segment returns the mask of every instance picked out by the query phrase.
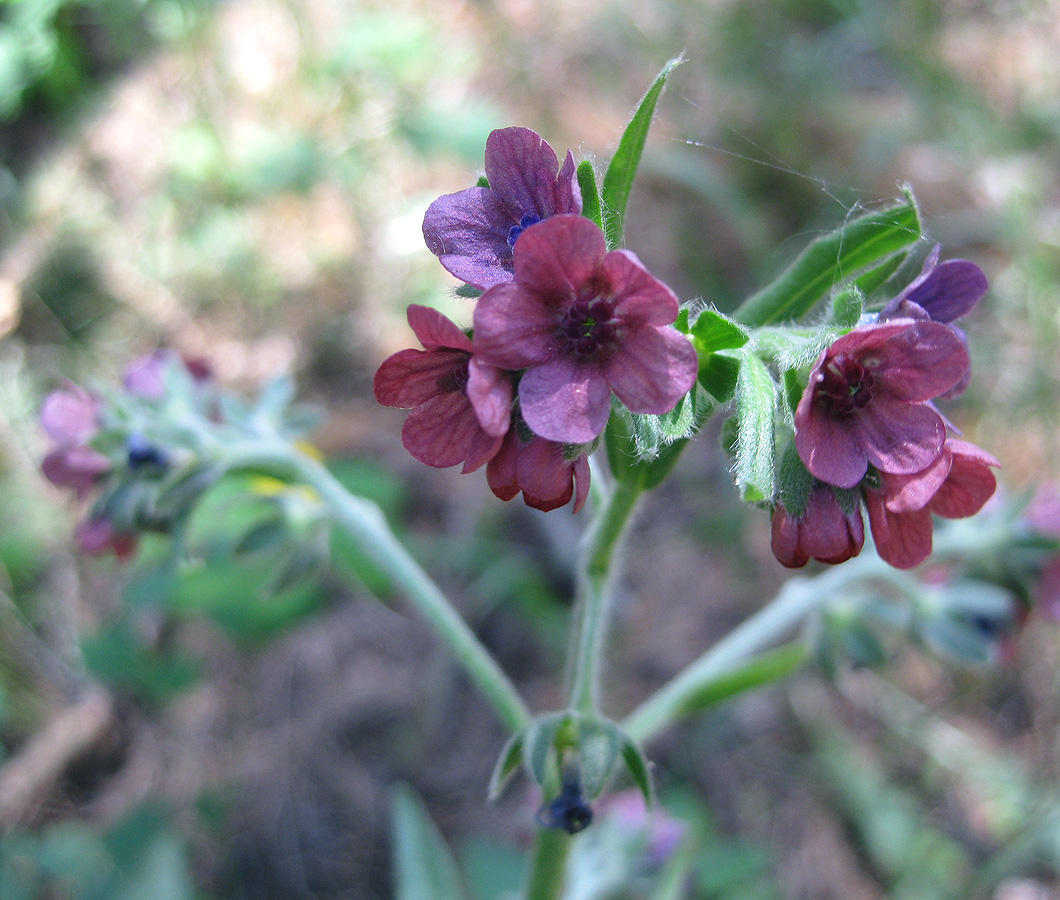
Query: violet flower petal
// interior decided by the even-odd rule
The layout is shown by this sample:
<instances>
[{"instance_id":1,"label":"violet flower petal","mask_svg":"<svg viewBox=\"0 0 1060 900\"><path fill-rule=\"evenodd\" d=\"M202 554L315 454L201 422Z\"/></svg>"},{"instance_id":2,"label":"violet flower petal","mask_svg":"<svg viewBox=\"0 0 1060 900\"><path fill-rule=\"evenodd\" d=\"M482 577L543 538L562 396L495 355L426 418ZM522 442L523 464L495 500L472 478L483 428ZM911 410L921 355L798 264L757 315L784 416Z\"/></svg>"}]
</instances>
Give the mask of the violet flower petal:
<instances>
[{"instance_id":1,"label":"violet flower petal","mask_svg":"<svg viewBox=\"0 0 1060 900\"><path fill-rule=\"evenodd\" d=\"M561 443L588 443L603 431L610 413L610 388L595 365L584 365L566 355L527 370L519 383L519 395L522 414L527 425L538 436Z\"/></svg>"},{"instance_id":2,"label":"violet flower petal","mask_svg":"<svg viewBox=\"0 0 1060 900\"><path fill-rule=\"evenodd\" d=\"M846 488L853 488L861 481L867 470L867 458L859 442L857 432L861 420L813 414L813 391L807 388L795 412L795 441L797 452L809 471L819 479L835 486Z\"/></svg>"},{"instance_id":3,"label":"violet flower petal","mask_svg":"<svg viewBox=\"0 0 1060 900\"><path fill-rule=\"evenodd\" d=\"M884 504L884 496L880 491L866 490L865 503L877 551L882 559L896 568L909 569L919 565L930 555L932 547L932 517L927 509L904 513L889 513Z\"/></svg>"},{"instance_id":4,"label":"violet flower petal","mask_svg":"<svg viewBox=\"0 0 1060 900\"><path fill-rule=\"evenodd\" d=\"M469 375L466 390L466 396L473 406L483 431L488 435L494 437L503 437L509 430L511 414L511 406L513 393L511 375L502 369L484 363L473 356L468 363Z\"/></svg>"},{"instance_id":5,"label":"violet flower petal","mask_svg":"<svg viewBox=\"0 0 1060 900\"><path fill-rule=\"evenodd\" d=\"M410 411L402 428L402 443L413 457L429 466L441 468L452 466L466 459L476 437L481 431L477 417L467 399L460 391L453 391L436 395ZM495 449L499 449L502 440L494 437Z\"/></svg>"},{"instance_id":6,"label":"violet flower petal","mask_svg":"<svg viewBox=\"0 0 1060 900\"><path fill-rule=\"evenodd\" d=\"M439 311L430 307L413 304L408 307L407 318L411 328L426 350L447 349L461 350L471 353L473 343L463 331Z\"/></svg>"},{"instance_id":7,"label":"violet flower petal","mask_svg":"<svg viewBox=\"0 0 1060 900\"><path fill-rule=\"evenodd\" d=\"M893 474L912 474L927 468L941 453L945 438L945 427L940 416L929 405L901 403L878 395L857 419L856 439L867 459L880 471Z\"/></svg>"},{"instance_id":8,"label":"violet flower petal","mask_svg":"<svg viewBox=\"0 0 1060 900\"><path fill-rule=\"evenodd\" d=\"M895 513L910 512L924 508L929 504L949 475L953 461L952 455L945 447L938 457L922 471L908 475L881 474L886 496L885 504L888 511Z\"/></svg>"},{"instance_id":9,"label":"violet flower petal","mask_svg":"<svg viewBox=\"0 0 1060 900\"><path fill-rule=\"evenodd\" d=\"M864 331L869 332L859 346L860 358L876 379L875 395L886 393L896 399L912 403L933 399L955 385L967 371L969 364L968 352L960 340L948 326L936 322L899 319L885 324L867 327Z\"/></svg>"},{"instance_id":10,"label":"violet flower petal","mask_svg":"<svg viewBox=\"0 0 1060 900\"><path fill-rule=\"evenodd\" d=\"M608 385L631 412L640 413L663 414L673 409L695 382L698 370L698 355L688 338L672 328L660 328L648 326L632 330L618 346L613 356L604 364L603 371Z\"/></svg>"},{"instance_id":11,"label":"violet flower petal","mask_svg":"<svg viewBox=\"0 0 1060 900\"><path fill-rule=\"evenodd\" d=\"M988 280L980 268L973 262L961 259L946 260L933 268L927 276L903 291L903 299L916 304L925 310L933 320L942 323L949 323L966 314L984 297L989 288Z\"/></svg>"},{"instance_id":12,"label":"violet flower petal","mask_svg":"<svg viewBox=\"0 0 1060 900\"><path fill-rule=\"evenodd\" d=\"M511 370L517 370L540 364L554 357L558 351L556 337L559 315L539 295L529 292L514 283L494 286L479 298L474 311L474 344L476 356L488 364Z\"/></svg>"},{"instance_id":13,"label":"violet flower petal","mask_svg":"<svg viewBox=\"0 0 1060 900\"><path fill-rule=\"evenodd\" d=\"M464 365L469 356L466 352L457 350L430 350L405 349L389 357L381 364L374 377L373 386L376 399L383 406L410 409L426 402L439 394L439 384L450 378Z\"/></svg>"},{"instance_id":14,"label":"violet flower petal","mask_svg":"<svg viewBox=\"0 0 1060 900\"><path fill-rule=\"evenodd\" d=\"M989 467L1000 467L999 461L986 451L965 441L949 439L947 446L953 461L949 476L932 499L929 507L933 513L945 518L963 518L976 514L996 491L996 478Z\"/></svg>"},{"instance_id":15,"label":"violet flower petal","mask_svg":"<svg viewBox=\"0 0 1060 900\"><path fill-rule=\"evenodd\" d=\"M527 505L545 512L561 507L570 501L574 492L572 463L564 458L561 444L537 437L521 450L517 463L517 479Z\"/></svg>"},{"instance_id":16,"label":"violet flower petal","mask_svg":"<svg viewBox=\"0 0 1060 900\"><path fill-rule=\"evenodd\" d=\"M541 219L558 212L580 212L580 202L578 210L560 207L557 191L557 177L560 166L554 149L542 138L530 129L516 126L494 130L487 138L485 148L485 171L491 190L517 207L520 212L535 212ZM573 166L573 157L568 155Z\"/></svg>"},{"instance_id":17,"label":"violet flower petal","mask_svg":"<svg viewBox=\"0 0 1060 900\"><path fill-rule=\"evenodd\" d=\"M579 215L557 215L527 229L520 237L516 245L514 268L515 279L525 290L552 298L556 304L573 298L578 288L590 281L607 253L606 240L602 231L591 220Z\"/></svg>"},{"instance_id":18,"label":"violet flower petal","mask_svg":"<svg viewBox=\"0 0 1060 900\"><path fill-rule=\"evenodd\" d=\"M99 428L98 418L101 402L79 386L71 384L67 388L54 391L47 396L42 405L40 415L41 425L51 438L59 443L84 444L95 435Z\"/></svg>"},{"instance_id":19,"label":"violet flower petal","mask_svg":"<svg viewBox=\"0 0 1060 900\"><path fill-rule=\"evenodd\" d=\"M616 300L613 307L613 314L629 323L660 326L673 324L679 312L679 300L671 289L653 276L633 253L623 250L617 250L606 254L603 263L603 269L611 283L611 291Z\"/></svg>"},{"instance_id":20,"label":"violet flower petal","mask_svg":"<svg viewBox=\"0 0 1060 900\"><path fill-rule=\"evenodd\" d=\"M512 280L512 253L507 241L510 228L519 218L519 211L488 188L475 187L441 196L430 205L425 214L422 229L426 245L438 258L443 267L457 278L481 290Z\"/></svg>"}]
</instances>

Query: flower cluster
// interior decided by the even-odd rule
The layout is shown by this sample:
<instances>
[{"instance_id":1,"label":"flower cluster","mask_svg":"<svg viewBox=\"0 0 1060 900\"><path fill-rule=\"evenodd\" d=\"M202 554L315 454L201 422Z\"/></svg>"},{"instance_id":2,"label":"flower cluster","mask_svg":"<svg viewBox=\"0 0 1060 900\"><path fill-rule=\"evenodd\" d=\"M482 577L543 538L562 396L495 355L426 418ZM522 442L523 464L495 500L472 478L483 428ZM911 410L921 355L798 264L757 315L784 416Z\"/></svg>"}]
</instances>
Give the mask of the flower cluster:
<instances>
[{"instance_id":1,"label":"flower cluster","mask_svg":"<svg viewBox=\"0 0 1060 900\"><path fill-rule=\"evenodd\" d=\"M561 167L551 147L528 128L494 130L486 142L485 167L489 185L444 196L428 207L423 227L426 242L448 271L483 292L476 302L471 337L435 310L412 305L408 321L424 350L403 350L385 360L375 376L375 396L382 405L411 409L401 432L404 445L415 458L431 466L446 467L462 463L465 474L486 464L489 487L504 501L521 493L527 505L547 511L572 501L578 511L588 494L588 456L607 424L614 397L633 413L666 414L689 392L696 378L699 358L689 340L672 327L680 309L676 295L627 250L608 250L602 229L583 215L571 153Z\"/></svg>"},{"instance_id":2,"label":"flower cluster","mask_svg":"<svg viewBox=\"0 0 1060 900\"><path fill-rule=\"evenodd\" d=\"M785 566L802 566L811 558L834 564L860 553L864 537L861 507L863 501L877 549L883 559L899 568L911 568L923 562L932 550L932 515L961 519L979 511L995 490L996 459L978 447L952 436L952 428L932 401L957 395L967 383L969 360L964 335L951 322L971 309L986 292L987 282L981 270L971 262L956 259L939 264L937 247L930 255L920 276L885 307L874 322L856 327L824 349L809 374L809 381L794 414L795 449L814 481L804 509L792 510L777 504L773 518L773 552Z\"/></svg>"}]
</instances>

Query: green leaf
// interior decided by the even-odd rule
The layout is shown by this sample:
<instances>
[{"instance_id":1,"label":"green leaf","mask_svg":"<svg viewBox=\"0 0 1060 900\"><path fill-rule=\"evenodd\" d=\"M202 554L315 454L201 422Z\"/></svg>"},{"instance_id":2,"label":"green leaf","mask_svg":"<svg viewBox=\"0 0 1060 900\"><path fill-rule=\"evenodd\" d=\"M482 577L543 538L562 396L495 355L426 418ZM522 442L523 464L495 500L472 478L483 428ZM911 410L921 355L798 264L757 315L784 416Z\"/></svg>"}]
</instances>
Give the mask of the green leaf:
<instances>
[{"instance_id":1,"label":"green leaf","mask_svg":"<svg viewBox=\"0 0 1060 900\"><path fill-rule=\"evenodd\" d=\"M289 532L282 517L276 516L255 524L238 539L233 548L233 553L238 556L257 553L266 550L275 550L287 543L289 538Z\"/></svg>"},{"instance_id":2,"label":"green leaf","mask_svg":"<svg viewBox=\"0 0 1060 900\"><path fill-rule=\"evenodd\" d=\"M738 323L710 307L700 313L691 327L690 332L697 350L701 355L725 349L736 349L746 344L750 337L749 333Z\"/></svg>"},{"instance_id":3,"label":"green leaf","mask_svg":"<svg viewBox=\"0 0 1060 900\"><path fill-rule=\"evenodd\" d=\"M603 719L581 718L577 724L577 745L581 786L586 798L591 800L598 796L610 781L624 741L624 735L615 723Z\"/></svg>"},{"instance_id":4,"label":"green leaf","mask_svg":"<svg viewBox=\"0 0 1060 900\"><path fill-rule=\"evenodd\" d=\"M807 649L803 641L797 640L761 654L704 683L689 697L676 714L680 716L689 716L739 694L773 682L790 675L804 662L807 656Z\"/></svg>"},{"instance_id":5,"label":"green leaf","mask_svg":"<svg viewBox=\"0 0 1060 900\"><path fill-rule=\"evenodd\" d=\"M638 744L628 735L624 735L621 751L623 760L634 783L644 798L646 805L651 806L655 800L650 771L650 764Z\"/></svg>"},{"instance_id":6,"label":"green leaf","mask_svg":"<svg viewBox=\"0 0 1060 900\"><path fill-rule=\"evenodd\" d=\"M735 478L744 500L756 502L772 499L775 489L775 444L774 429L776 409L777 386L765 364L753 353L745 352L742 359L735 393L739 430L735 448Z\"/></svg>"},{"instance_id":7,"label":"green leaf","mask_svg":"<svg viewBox=\"0 0 1060 900\"><path fill-rule=\"evenodd\" d=\"M833 297L830 321L839 326L847 328L852 328L857 325L863 312L864 300L863 294L856 285L840 291Z\"/></svg>"},{"instance_id":8,"label":"green leaf","mask_svg":"<svg viewBox=\"0 0 1060 900\"><path fill-rule=\"evenodd\" d=\"M906 201L877 212L866 214L815 240L771 283L745 301L735 312L736 320L751 327L796 320L807 314L838 283L903 250L921 238L922 232L917 208L911 193L906 192Z\"/></svg>"},{"instance_id":9,"label":"green leaf","mask_svg":"<svg viewBox=\"0 0 1060 900\"><path fill-rule=\"evenodd\" d=\"M602 228L603 226L601 204L595 169L590 160L583 160L578 164L576 172L582 198L582 215L588 218Z\"/></svg>"},{"instance_id":10,"label":"green leaf","mask_svg":"<svg viewBox=\"0 0 1060 900\"><path fill-rule=\"evenodd\" d=\"M491 776L488 792L488 799L492 801L497 799L504 789L507 783L523 761L525 731L519 731L508 740L502 750Z\"/></svg>"},{"instance_id":11,"label":"green leaf","mask_svg":"<svg viewBox=\"0 0 1060 900\"><path fill-rule=\"evenodd\" d=\"M634 414L630 416L634 444L638 459L642 461L649 461L655 459L663 447L680 439L691 437L695 430L695 399L691 391L668 413L662 415Z\"/></svg>"},{"instance_id":12,"label":"green leaf","mask_svg":"<svg viewBox=\"0 0 1060 900\"><path fill-rule=\"evenodd\" d=\"M640 161L657 102L671 73L684 60L680 54L667 62L638 105L620 140L618 148L605 173L602 192L603 216L603 225L609 249L621 245L624 226L624 219L629 196Z\"/></svg>"},{"instance_id":13,"label":"green leaf","mask_svg":"<svg viewBox=\"0 0 1060 900\"><path fill-rule=\"evenodd\" d=\"M256 411L277 421L296 396L295 380L288 374L281 374L269 380L263 388L256 405Z\"/></svg>"},{"instance_id":14,"label":"green leaf","mask_svg":"<svg viewBox=\"0 0 1060 900\"><path fill-rule=\"evenodd\" d=\"M806 384L795 369L789 369L784 372L783 383L784 397L793 422L794 414L805 390Z\"/></svg>"},{"instance_id":15,"label":"green leaf","mask_svg":"<svg viewBox=\"0 0 1060 900\"><path fill-rule=\"evenodd\" d=\"M873 268L864 274L855 279L854 286L861 292L863 296L868 297L885 284L888 279L897 271L905 260L908 254L904 252L895 255L880 265Z\"/></svg>"},{"instance_id":16,"label":"green leaf","mask_svg":"<svg viewBox=\"0 0 1060 900\"><path fill-rule=\"evenodd\" d=\"M401 785L395 790L391 807L394 857L395 900L463 900L465 895L456 863L437 828L430 819L422 802L407 785Z\"/></svg>"},{"instance_id":17,"label":"green leaf","mask_svg":"<svg viewBox=\"0 0 1060 900\"><path fill-rule=\"evenodd\" d=\"M698 383L709 393L721 403L725 403L732 399L735 392L740 366L739 360L731 356L720 353L712 353L700 357L698 376Z\"/></svg>"}]
</instances>

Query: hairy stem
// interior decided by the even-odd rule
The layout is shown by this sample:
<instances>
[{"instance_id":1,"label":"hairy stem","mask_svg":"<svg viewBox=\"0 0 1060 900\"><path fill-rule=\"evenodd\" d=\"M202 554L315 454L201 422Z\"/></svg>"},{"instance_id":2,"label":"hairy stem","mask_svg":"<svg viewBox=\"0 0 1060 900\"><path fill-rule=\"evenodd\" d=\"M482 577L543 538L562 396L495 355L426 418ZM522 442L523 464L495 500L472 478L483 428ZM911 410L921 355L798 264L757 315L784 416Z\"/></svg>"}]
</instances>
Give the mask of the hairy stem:
<instances>
[{"instance_id":1,"label":"hairy stem","mask_svg":"<svg viewBox=\"0 0 1060 900\"><path fill-rule=\"evenodd\" d=\"M613 582L613 566L616 550L625 532L642 490L639 484L619 481L615 484L588 533L579 566L579 593L577 611L577 628L572 649L570 708L582 712L596 712L599 707L599 684L603 650L608 632Z\"/></svg>"},{"instance_id":2,"label":"hairy stem","mask_svg":"<svg viewBox=\"0 0 1060 900\"><path fill-rule=\"evenodd\" d=\"M567 862L571 847L572 837L559 828L538 828L523 893L523 900L558 900L562 897L566 878Z\"/></svg>"}]
</instances>

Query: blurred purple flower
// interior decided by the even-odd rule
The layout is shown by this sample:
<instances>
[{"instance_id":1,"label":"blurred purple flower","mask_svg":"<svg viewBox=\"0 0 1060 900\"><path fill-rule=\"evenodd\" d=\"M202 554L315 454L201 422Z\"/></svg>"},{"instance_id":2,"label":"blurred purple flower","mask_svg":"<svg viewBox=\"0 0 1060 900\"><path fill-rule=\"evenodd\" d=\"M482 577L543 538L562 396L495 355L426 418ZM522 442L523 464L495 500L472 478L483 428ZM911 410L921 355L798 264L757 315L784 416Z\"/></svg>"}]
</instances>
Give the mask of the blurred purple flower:
<instances>
[{"instance_id":1,"label":"blurred purple flower","mask_svg":"<svg viewBox=\"0 0 1060 900\"><path fill-rule=\"evenodd\" d=\"M562 167L550 145L534 132L521 126L494 130L487 138L485 152L485 171L490 187L476 187L443 196L432 203L425 214L423 232L427 246L449 272L466 283L482 290L513 279L513 247L525 229L556 214L580 214L582 207L580 190L576 181L573 155L568 151Z\"/></svg>"},{"instance_id":2,"label":"blurred purple flower","mask_svg":"<svg viewBox=\"0 0 1060 900\"><path fill-rule=\"evenodd\" d=\"M577 215L557 215L528 230L515 247L515 281L490 288L479 298L474 315L475 352L483 361L510 370L526 369L518 386L523 419L535 434L558 443L579 444L590 442L602 432L610 413L612 391L632 412L660 414L670 411L693 386L698 370L698 356L688 339L671 326L680 310L674 292L651 275L630 251L607 251L604 235L592 221Z\"/></svg>"},{"instance_id":3,"label":"blurred purple flower","mask_svg":"<svg viewBox=\"0 0 1060 900\"><path fill-rule=\"evenodd\" d=\"M212 371L208 363L200 359L188 357L168 349L158 349L137 359L126 368L123 377L123 385L126 391L141 398L151 400L161 400L166 394L166 373L169 366L178 363L184 367L195 382L206 382L212 377Z\"/></svg>"},{"instance_id":4,"label":"blurred purple flower","mask_svg":"<svg viewBox=\"0 0 1060 900\"><path fill-rule=\"evenodd\" d=\"M55 443L41 463L42 474L56 486L72 488L81 500L111 467L110 459L87 445L99 428L100 401L81 387L70 383L66 388L53 392L45 399L40 415L42 426Z\"/></svg>"},{"instance_id":5,"label":"blurred purple flower","mask_svg":"<svg viewBox=\"0 0 1060 900\"><path fill-rule=\"evenodd\" d=\"M565 454L564 445L536 436L524 443L519 436L519 429L513 427L508 433L500 450L487 464L487 482L495 495L505 501L512 500L521 490L526 505L545 512L564 506L574 498L573 512L578 513L587 498L590 481L590 471L587 456L579 452L572 460Z\"/></svg>"},{"instance_id":6,"label":"blurred purple flower","mask_svg":"<svg viewBox=\"0 0 1060 900\"><path fill-rule=\"evenodd\" d=\"M781 564L790 568L803 567L811 558L829 564L842 563L858 555L864 545L864 526L859 498L853 494L851 511L844 510L831 486L818 481L811 490L805 510L801 516L793 516L781 503L775 507L771 524L771 550Z\"/></svg>"},{"instance_id":7,"label":"blurred purple flower","mask_svg":"<svg viewBox=\"0 0 1060 900\"><path fill-rule=\"evenodd\" d=\"M929 402L958 382L969 366L968 354L962 343L949 327L937 322L899 319L854 329L839 338L823 352L814 367L795 414L795 442L800 457L813 476L832 485L848 488L856 486L866 473L869 462L884 473L910 474L922 471L934 461L942 450L946 429L943 419Z\"/></svg>"},{"instance_id":8,"label":"blurred purple flower","mask_svg":"<svg viewBox=\"0 0 1060 900\"><path fill-rule=\"evenodd\" d=\"M402 442L413 457L429 466L446 467L463 462L463 472L467 473L483 465L497 453L509 426L512 392L511 375L475 358L471 341L456 325L436 310L412 304L407 313L409 323L425 350L402 350L385 360L375 375L374 392L379 403L386 406L410 409L402 429Z\"/></svg>"},{"instance_id":9,"label":"blurred purple flower","mask_svg":"<svg viewBox=\"0 0 1060 900\"><path fill-rule=\"evenodd\" d=\"M981 509L996 490L996 479L991 469L1000 465L997 459L982 449L966 441L948 438L939 457L921 472L909 475L880 474L880 488L866 488L865 500L873 536L879 554L886 562L900 569L913 568L928 558L932 548L932 514L951 519L970 517Z\"/></svg>"},{"instance_id":10,"label":"blurred purple flower","mask_svg":"<svg viewBox=\"0 0 1060 900\"><path fill-rule=\"evenodd\" d=\"M80 525L77 531L77 542L83 552L90 555L102 555L112 551L117 558L123 560L129 558L135 553L138 543L138 536L132 532L117 532L108 518L102 517L90 519Z\"/></svg>"}]
</instances>

